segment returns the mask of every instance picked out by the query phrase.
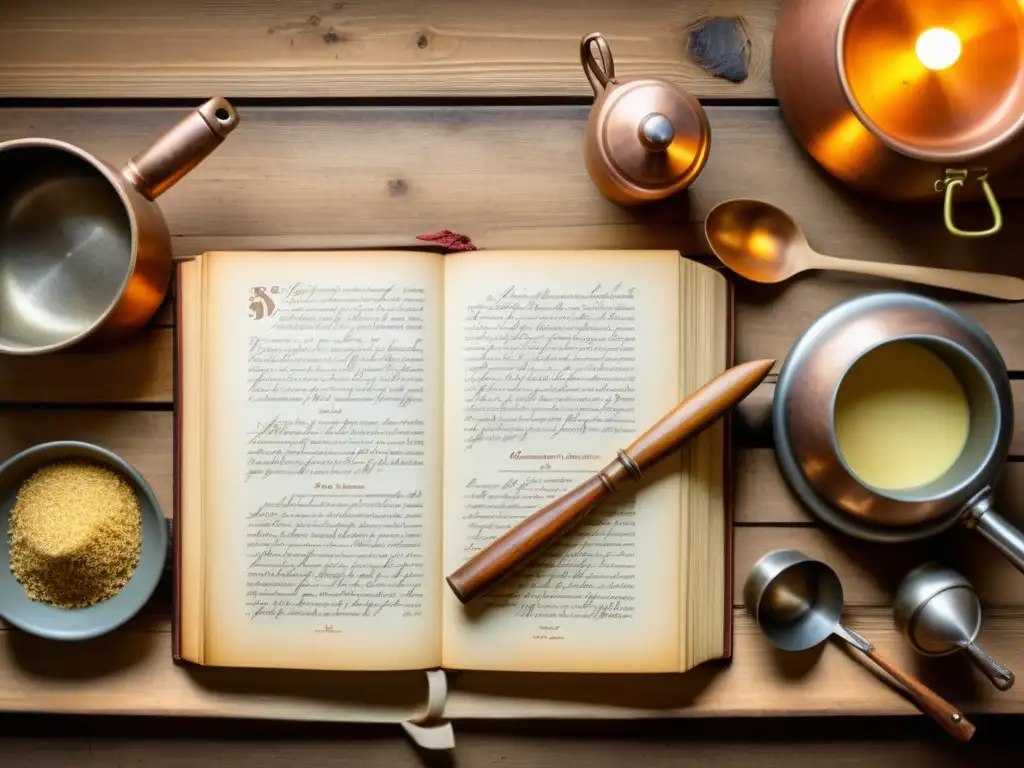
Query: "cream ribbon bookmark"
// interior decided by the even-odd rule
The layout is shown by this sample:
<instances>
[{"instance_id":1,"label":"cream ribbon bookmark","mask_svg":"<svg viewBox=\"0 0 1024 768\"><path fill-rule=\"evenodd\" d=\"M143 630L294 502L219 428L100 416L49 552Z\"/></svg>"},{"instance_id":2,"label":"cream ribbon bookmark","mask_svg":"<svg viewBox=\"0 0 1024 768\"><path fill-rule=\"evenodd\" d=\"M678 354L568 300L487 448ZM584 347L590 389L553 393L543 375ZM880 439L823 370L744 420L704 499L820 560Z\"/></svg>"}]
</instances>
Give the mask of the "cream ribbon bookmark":
<instances>
[{"instance_id":1,"label":"cream ribbon bookmark","mask_svg":"<svg viewBox=\"0 0 1024 768\"><path fill-rule=\"evenodd\" d=\"M455 745L453 728L451 723L443 718L448 689L446 673L442 670L427 670L426 674L428 686L428 696L426 713L421 717L401 722L403 728L416 745L426 750L452 750Z\"/></svg>"}]
</instances>

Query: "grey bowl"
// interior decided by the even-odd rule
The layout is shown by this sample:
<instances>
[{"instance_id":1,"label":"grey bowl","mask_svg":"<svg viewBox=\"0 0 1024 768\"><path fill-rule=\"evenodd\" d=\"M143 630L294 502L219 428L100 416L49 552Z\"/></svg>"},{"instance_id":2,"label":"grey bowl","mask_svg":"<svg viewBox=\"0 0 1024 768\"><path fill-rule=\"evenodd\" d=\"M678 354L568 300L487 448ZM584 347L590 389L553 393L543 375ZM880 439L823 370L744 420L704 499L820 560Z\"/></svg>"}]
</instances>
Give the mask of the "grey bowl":
<instances>
[{"instance_id":1,"label":"grey bowl","mask_svg":"<svg viewBox=\"0 0 1024 768\"><path fill-rule=\"evenodd\" d=\"M0 617L17 628L40 637L68 641L85 640L105 634L122 625L136 614L149 599L161 578L167 554L167 523L150 486L132 466L115 454L101 447L82 442L61 441L40 444L19 453L0 466L0 580ZM75 458L101 463L120 473L136 492L140 503L142 540L139 563L126 586L112 598L88 607L71 609L58 608L30 599L11 571L8 530L10 517L21 483L37 469L52 461Z\"/></svg>"}]
</instances>

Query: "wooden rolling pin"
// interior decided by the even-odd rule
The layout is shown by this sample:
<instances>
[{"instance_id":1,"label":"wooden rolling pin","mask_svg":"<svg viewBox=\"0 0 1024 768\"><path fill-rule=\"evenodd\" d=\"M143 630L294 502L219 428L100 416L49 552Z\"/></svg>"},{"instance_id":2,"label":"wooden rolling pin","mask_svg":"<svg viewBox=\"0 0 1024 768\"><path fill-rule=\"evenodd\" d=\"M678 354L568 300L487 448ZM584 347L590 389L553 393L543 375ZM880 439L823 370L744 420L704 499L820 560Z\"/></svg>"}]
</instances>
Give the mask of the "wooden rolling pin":
<instances>
[{"instance_id":1,"label":"wooden rolling pin","mask_svg":"<svg viewBox=\"0 0 1024 768\"><path fill-rule=\"evenodd\" d=\"M758 360L735 366L709 382L688 397L623 451L618 451L617 458L598 473L544 508L536 512L494 541L447 577L448 584L461 602L466 604L518 569L579 523L614 491L619 483L629 479L639 481L644 472L678 448L686 440L700 433L748 395L762 382L774 365L775 360Z\"/></svg>"}]
</instances>

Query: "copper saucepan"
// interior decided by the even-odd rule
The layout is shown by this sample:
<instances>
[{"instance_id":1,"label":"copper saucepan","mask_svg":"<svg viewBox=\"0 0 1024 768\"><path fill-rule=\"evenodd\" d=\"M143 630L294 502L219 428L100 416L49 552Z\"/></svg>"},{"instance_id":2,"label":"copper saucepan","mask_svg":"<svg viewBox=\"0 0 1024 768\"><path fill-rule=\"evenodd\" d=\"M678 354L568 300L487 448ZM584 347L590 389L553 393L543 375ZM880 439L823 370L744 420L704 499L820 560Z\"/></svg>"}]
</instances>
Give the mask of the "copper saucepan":
<instances>
[{"instance_id":1,"label":"copper saucepan","mask_svg":"<svg viewBox=\"0 0 1024 768\"><path fill-rule=\"evenodd\" d=\"M932 536L960 521L989 540L1024 573L1024 536L993 510L992 489L1005 463L1013 430L1013 401L1005 365L994 343L982 329L966 317L940 302L907 293L881 293L862 296L835 306L814 322L795 344L781 369L773 402L772 420L778 464L789 486L809 510L821 520L850 535L874 541L901 542ZM941 359L961 383L968 405L967 438L958 458L944 474L928 483L901 491L871 487L854 474L840 451L836 437L834 415L839 386L856 362L881 346L904 340L927 349Z\"/></svg>"},{"instance_id":2,"label":"copper saucepan","mask_svg":"<svg viewBox=\"0 0 1024 768\"><path fill-rule=\"evenodd\" d=\"M164 300L171 275L171 246L168 228L155 200L210 154L238 124L239 117L227 99L213 98L196 109L147 149L129 160L120 171L73 144L48 138L26 138L0 143L0 352L21 355L39 354L60 350L88 339L110 338L146 324Z\"/></svg>"},{"instance_id":3,"label":"copper saucepan","mask_svg":"<svg viewBox=\"0 0 1024 768\"><path fill-rule=\"evenodd\" d=\"M856 189L885 199L943 201L944 224L953 235L986 237L1000 230L1002 219L994 188L1024 155L1024 6L1017 0L785 0L773 39L772 67L774 86L783 116L802 145L829 173ZM994 216L991 227L978 231L961 230L953 221L954 196L968 199L985 197Z\"/></svg>"}]
</instances>

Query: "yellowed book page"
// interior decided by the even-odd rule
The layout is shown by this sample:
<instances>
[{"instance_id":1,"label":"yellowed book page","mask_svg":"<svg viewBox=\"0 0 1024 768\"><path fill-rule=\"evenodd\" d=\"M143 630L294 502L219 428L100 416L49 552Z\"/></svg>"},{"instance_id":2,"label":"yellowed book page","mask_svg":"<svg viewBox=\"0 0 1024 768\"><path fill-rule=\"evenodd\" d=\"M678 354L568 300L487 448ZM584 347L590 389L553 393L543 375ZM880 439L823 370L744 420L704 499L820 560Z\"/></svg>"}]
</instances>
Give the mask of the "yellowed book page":
<instances>
[{"instance_id":1,"label":"yellowed book page","mask_svg":"<svg viewBox=\"0 0 1024 768\"><path fill-rule=\"evenodd\" d=\"M676 404L679 389L678 256L676 252L617 252L480 252L450 257L446 267L446 330L444 571L449 573L507 529L598 471L632 440ZM679 493L678 456L665 462L637 495L623 493L618 504L607 504L523 573L465 608L446 587L444 594L444 666L456 668L550 671L636 672L677 671L679 641L678 590Z\"/></svg>"},{"instance_id":2,"label":"yellowed book page","mask_svg":"<svg viewBox=\"0 0 1024 768\"><path fill-rule=\"evenodd\" d=\"M178 611L181 657L189 661L202 662L202 545L201 461L200 450L202 433L201 404L201 372L202 356L200 323L201 309L201 272L200 259L182 263L176 290L181 306L178 329L180 350L185 359L182 369L181 389L179 403L181 426L177 439L181 441L180 452L180 495L178 515L174 521L180 544L180 563Z\"/></svg>"},{"instance_id":3,"label":"yellowed book page","mask_svg":"<svg viewBox=\"0 0 1024 768\"><path fill-rule=\"evenodd\" d=\"M358 670L425 668L440 663L441 410L443 263L440 255L392 252L341 252L337 253L215 253L209 257L211 297L207 330L208 365L206 494L207 538L206 664Z\"/></svg>"},{"instance_id":4,"label":"yellowed book page","mask_svg":"<svg viewBox=\"0 0 1024 768\"><path fill-rule=\"evenodd\" d=\"M680 622L680 669L685 671L704 661L721 656L724 649L726 579L730 578L725 565L727 531L725 518L724 453L725 427L722 419L681 448ZM724 276L695 262L682 260L680 274L680 328L682 347L680 358L680 399L687 396L711 379L725 371L728 351L728 287Z\"/></svg>"}]
</instances>

